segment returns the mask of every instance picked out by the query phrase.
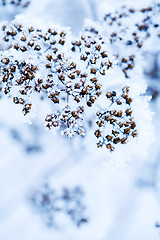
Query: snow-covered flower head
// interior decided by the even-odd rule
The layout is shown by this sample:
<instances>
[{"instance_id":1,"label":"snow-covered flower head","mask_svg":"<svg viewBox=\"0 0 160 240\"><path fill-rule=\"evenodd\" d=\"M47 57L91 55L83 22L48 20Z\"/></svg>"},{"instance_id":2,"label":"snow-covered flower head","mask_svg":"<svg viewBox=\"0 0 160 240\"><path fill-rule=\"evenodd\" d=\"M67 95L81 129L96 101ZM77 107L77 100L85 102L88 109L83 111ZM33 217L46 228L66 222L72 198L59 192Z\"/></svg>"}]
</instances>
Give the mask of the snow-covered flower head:
<instances>
[{"instance_id":1,"label":"snow-covered flower head","mask_svg":"<svg viewBox=\"0 0 160 240\"><path fill-rule=\"evenodd\" d=\"M112 65L107 53L105 44L101 36L96 34L95 38L89 33L85 32L85 36L81 36L80 40L72 41L71 42L69 34L62 30L54 28L41 28L24 24L19 24L15 21L11 26L3 25L3 42L10 42L9 47L10 49L1 53L1 73L4 93L13 96L13 101L17 104L23 104L23 111L25 115L29 113L32 107L32 96L39 92L40 99L47 98L55 105L54 110L58 111L60 116L59 120L62 121L63 111L68 112L67 128L74 125L79 130L74 130L74 132L78 132L81 136L85 133L79 126L79 119L78 115L84 113L84 106L91 107L102 93L102 77L104 80L106 72ZM63 124L47 124L47 127L58 127ZM63 133L70 136L72 135L69 129ZM71 121L73 118L76 122ZM71 114L72 118L68 115Z\"/></svg>"},{"instance_id":2,"label":"snow-covered flower head","mask_svg":"<svg viewBox=\"0 0 160 240\"><path fill-rule=\"evenodd\" d=\"M117 57L124 73L127 78L128 76L128 71L134 67L136 62L137 65L142 63L143 56L144 52L153 52L159 50L159 44L158 44L160 37L159 25L160 23L160 3L155 3L146 7L140 8L128 6L126 5L121 7L121 8L114 12L107 13L104 18L104 26L103 24L104 33L108 38L114 53ZM153 45L156 47L153 49ZM135 62L135 58L137 59Z\"/></svg>"},{"instance_id":3,"label":"snow-covered flower head","mask_svg":"<svg viewBox=\"0 0 160 240\"><path fill-rule=\"evenodd\" d=\"M113 146L119 143L124 144L126 144L129 138L132 137L137 137L136 124L132 115L132 109L131 107L132 103L132 99L129 95L129 87L124 87L120 96L117 96L117 94L115 91L109 92L106 93L106 98L110 100L110 104L107 105L106 110L104 110L97 112L97 115L98 119L97 124L99 128L95 131L95 135L99 141L97 144L98 147L102 147L104 144L109 150L113 151L115 147Z\"/></svg>"},{"instance_id":4,"label":"snow-covered flower head","mask_svg":"<svg viewBox=\"0 0 160 240\"><path fill-rule=\"evenodd\" d=\"M77 134L83 137L89 128L87 122L92 122L93 129L92 130L94 136L100 139L98 146L106 145L109 151L114 150L118 143L127 143L133 138L139 135L139 130L136 126L136 122L134 114L135 110L131 108L134 95L130 97L129 85L126 81L123 75L115 76L116 66L110 52L109 46L106 39L101 36L99 29L86 29L81 33L79 38L74 38L69 31L57 26L50 25L49 27L32 23L32 25L27 22L20 22L16 20L11 25L3 24L2 29L3 36L2 42L7 42L8 46L6 51L1 51L1 81L2 83L1 92L11 97L14 103L22 105L22 110L24 115L33 114L36 105L38 110L41 114L43 120L48 130L59 129L64 136L72 137ZM145 92L145 85L133 81L132 83L136 83L138 96ZM42 105L46 106L45 111L41 111ZM130 61L134 64L134 58L130 57ZM114 90L116 85L120 90ZM98 124L99 129L95 130L95 128Z\"/></svg>"}]
</instances>

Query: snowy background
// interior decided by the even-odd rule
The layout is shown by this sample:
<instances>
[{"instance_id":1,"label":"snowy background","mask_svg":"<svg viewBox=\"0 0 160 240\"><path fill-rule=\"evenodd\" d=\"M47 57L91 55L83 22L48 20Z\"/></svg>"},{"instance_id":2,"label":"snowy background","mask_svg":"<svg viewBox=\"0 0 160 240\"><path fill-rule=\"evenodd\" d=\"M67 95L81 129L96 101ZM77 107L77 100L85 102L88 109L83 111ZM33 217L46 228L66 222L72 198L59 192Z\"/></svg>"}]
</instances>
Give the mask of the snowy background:
<instances>
[{"instance_id":1,"label":"snowy background","mask_svg":"<svg viewBox=\"0 0 160 240\"><path fill-rule=\"evenodd\" d=\"M103 151L102 155L94 146L82 139L70 140L56 134L56 136L42 128L41 124L35 120L32 124L28 124L22 116L20 111L17 111L17 106L11 103L10 99L2 99L0 102L0 240L89 240L156 240L160 239L160 231L155 227L156 223L160 222L160 166L159 162L160 154L160 97L159 93L160 87L160 75L153 79L150 76L143 74L148 84L148 94L152 93L153 89L157 92L155 99L150 101L150 108L153 113L153 124L155 128L155 142L147 149L149 154L145 157L140 156L135 158L124 166L117 168L111 167L107 165L107 157ZM140 7L146 5L149 1L139 0L131 1L111 0L33 0L27 9L23 10L28 19L32 16L42 18L43 22L51 22L71 27L71 30L76 37L82 29L86 18L96 21L100 20L107 12L127 3ZM68 218L62 216L55 218L57 226L50 227L46 225L42 213L36 212L30 200L31 192L35 189L39 189L45 183L49 183L51 187L58 192L64 187L72 189L78 186L83 190L84 194L82 201L86 208L84 213L89 221L78 227ZM6 10L0 6L1 15L0 16L1 21L14 19L15 14L19 13L10 10ZM154 57L148 52L149 56L144 64L147 69L154 64Z\"/></svg>"}]
</instances>

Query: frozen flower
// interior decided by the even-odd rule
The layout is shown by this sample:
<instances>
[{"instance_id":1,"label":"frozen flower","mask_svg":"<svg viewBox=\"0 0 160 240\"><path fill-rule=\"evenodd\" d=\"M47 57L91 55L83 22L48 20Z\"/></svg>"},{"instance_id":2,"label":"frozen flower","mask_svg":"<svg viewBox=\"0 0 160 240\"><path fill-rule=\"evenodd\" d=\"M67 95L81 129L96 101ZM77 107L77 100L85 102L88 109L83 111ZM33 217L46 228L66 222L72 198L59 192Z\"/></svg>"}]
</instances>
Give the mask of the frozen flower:
<instances>
[{"instance_id":1,"label":"frozen flower","mask_svg":"<svg viewBox=\"0 0 160 240\"><path fill-rule=\"evenodd\" d=\"M49 27L36 23L20 22L17 20L10 24L3 24L2 29L2 42L8 42L8 50L1 52L1 59L0 63L1 67L0 74L2 86L1 87L1 93L12 98L14 103L22 105L22 111L24 115L33 114L33 109L38 105L37 111L41 113L46 126L48 130L59 129L64 136L72 137L78 135L84 136L88 127L87 123L91 122L94 127L95 116L98 116L97 124L99 129L93 131L96 137L100 140L97 145L99 147L106 145L109 150L113 151L117 145L127 143L134 137L139 136L139 128L136 132L136 121L132 107L135 95L130 96L129 87L125 87L135 83L137 96L141 99L141 94L145 92L146 87L144 83L139 82L133 78L131 83L126 82L125 77L120 74L116 67L106 40L101 36L99 28L88 28L81 33L79 38L74 38L69 31L57 26L50 25ZM127 78L127 69L134 69L135 60L133 55L123 59L120 65ZM41 111L42 105L47 107L45 111ZM119 87L118 92L114 91L115 85ZM122 90L121 94L117 93ZM110 101L109 106L107 101Z\"/></svg>"},{"instance_id":2,"label":"frozen flower","mask_svg":"<svg viewBox=\"0 0 160 240\"><path fill-rule=\"evenodd\" d=\"M154 4L147 6L149 7L140 8L127 6L123 6L118 10L114 12L107 13L104 18L104 23L103 28L105 29L104 34L108 36L111 45L114 53L117 57L119 59L119 63L126 77L130 76L126 73L135 66L134 61L138 66L138 64L142 63L141 59L142 55L145 51L155 51L158 47L157 43L159 39L159 28L160 20L159 22L160 6L159 2ZM155 49L153 50L153 44L155 45ZM130 63L131 57L132 61ZM136 56L136 63L135 61Z\"/></svg>"},{"instance_id":3,"label":"frozen flower","mask_svg":"<svg viewBox=\"0 0 160 240\"><path fill-rule=\"evenodd\" d=\"M115 145L118 144L126 144L129 138L132 137L136 137L137 135L136 124L132 115L132 99L129 95L129 87L123 87L121 95L117 96L117 92L114 91L106 93L106 98L110 100L110 104L106 108L106 110L104 110L97 112L97 115L98 119L97 124L99 128L95 131L95 135L99 141L97 144L98 147L102 147L104 145L111 151L115 150Z\"/></svg>"},{"instance_id":4,"label":"frozen flower","mask_svg":"<svg viewBox=\"0 0 160 240\"><path fill-rule=\"evenodd\" d=\"M84 136L85 132L82 126L82 122L83 120L82 115L84 111L84 107L78 107L76 110L72 111L71 110L69 106L67 105L66 107L59 112L57 112L53 114L48 114L46 117L45 121L47 122L46 127L49 129L53 128L51 127L64 129L62 132L65 136L72 137L76 134Z\"/></svg>"}]
</instances>

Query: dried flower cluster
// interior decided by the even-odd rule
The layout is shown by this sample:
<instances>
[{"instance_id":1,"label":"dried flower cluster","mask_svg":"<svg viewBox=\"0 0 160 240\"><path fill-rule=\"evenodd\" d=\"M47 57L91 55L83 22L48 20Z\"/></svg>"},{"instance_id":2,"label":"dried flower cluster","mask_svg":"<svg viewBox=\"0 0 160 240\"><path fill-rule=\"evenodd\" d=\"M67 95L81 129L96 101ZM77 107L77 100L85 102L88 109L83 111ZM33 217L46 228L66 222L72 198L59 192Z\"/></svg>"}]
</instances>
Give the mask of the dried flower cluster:
<instances>
[{"instance_id":1,"label":"dried flower cluster","mask_svg":"<svg viewBox=\"0 0 160 240\"><path fill-rule=\"evenodd\" d=\"M56 112L53 114L49 114L47 115L45 120L47 123L46 127L50 129L53 127L58 128L65 129L61 132L66 136L71 137L75 135L76 134L83 136L85 135L85 131L82 125L83 120L82 115L82 114L84 111L84 107L79 107L74 111L71 110L68 104L61 112Z\"/></svg>"},{"instance_id":2,"label":"dried flower cluster","mask_svg":"<svg viewBox=\"0 0 160 240\"><path fill-rule=\"evenodd\" d=\"M1 28L1 40L4 44L8 43L7 49L11 48L11 47L21 52L29 52L27 53L31 55L31 54L42 55L42 53L51 50L53 51L53 54L56 54L59 49L58 45L59 46L63 46L65 43L65 38L66 34L65 30L64 32L55 27L51 28L44 27L42 28L30 24L24 23L24 25L13 21L10 25L10 23L6 23L6 24L2 23Z\"/></svg>"},{"instance_id":3,"label":"dried flower cluster","mask_svg":"<svg viewBox=\"0 0 160 240\"><path fill-rule=\"evenodd\" d=\"M132 99L129 95L129 87L125 87L122 89L122 93L118 96L117 92L113 91L111 92L107 92L106 97L110 102L110 105L105 109L107 110L102 110L97 113L98 120L97 122L98 128L95 132L95 135L99 141L97 144L98 147L102 147L104 145L111 151L115 150L115 145L118 144L126 144L129 138L132 137L136 137L137 135L136 124L132 115L132 109L131 107L132 103Z\"/></svg>"},{"instance_id":4,"label":"dried flower cluster","mask_svg":"<svg viewBox=\"0 0 160 240\"><path fill-rule=\"evenodd\" d=\"M159 16L160 12L160 3L156 3L146 8L137 9L124 6L119 10L112 13L106 14L104 18L105 26L107 33L108 38L109 36L110 43L116 50L113 49L119 60L119 64L122 65L122 69L126 77L128 77L128 70L133 68L134 56L140 53L145 50L148 51L153 49L149 49L148 41L154 44L155 40L157 43L157 39L160 39L160 29L159 31L160 20ZM126 67L123 67L124 63L126 63Z\"/></svg>"},{"instance_id":5,"label":"dried flower cluster","mask_svg":"<svg viewBox=\"0 0 160 240\"><path fill-rule=\"evenodd\" d=\"M8 46L11 48L7 51L1 53L1 76L3 85L2 90L7 96L7 94L13 97L13 102L17 104L22 104L23 108L24 116L30 111L33 103L29 103L32 93L39 93L41 99L45 95L55 103L59 103L58 97L59 93L58 87L53 79L58 77L59 65L63 64L63 57L60 53L60 48L65 45L65 37L66 33L62 31L58 32L54 29L49 29L42 31L42 29L35 28L31 26L27 28L18 24L14 24L8 27L5 25L2 26L3 32L3 41L9 43Z\"/></svg>"},{"instance_id":6,"label":"dried flower cluster","mask_svg":"<svg viewBox=\"0 0 160 240\"><path fill-rule=\"evenodd\" d=\"M109 59L106 49L106 44L100 35L93 32L86 32L77 40L71 41L68 33L63 30L52 28L43 29L30 26L22 26L22 24L13 23L11 26L5 25L2 26L2 41L7 44L9 50L1 52L1 72L2 86L1 91L13 98L13 102L22 105L24 115L28 114L31 110L34 103L32 96L39 95L41 100L47 98L52 104L53 112L47 115L45 119L47 128L61 128L64 135L71 137L76 134L84 136L84 130L82 126L83 113L87 107L92 107L96 100L102 93L102 87L107 71L112 67L112 63Z\"/></svg>"},{"instance_id":7,"label":"dried flower cluster","mask_svg":"<svg viewBox=\"0 0 160 240\"><path fill-rule=\"evenodd\" d=\"M86 218L84 213L85 211L85 207L82 201L84 194L80 187L76 187L72 189L65 188L59 193L58 193L47 184L45 184L40 190L36 190L32 195L30 199L32 205L35 209L37 212L41 213L47 224L47 225L52 226L57 226L56 217L59 213L62 214L62 213L70 218L75 225L80 226L83 224L88 222L87 218Z\"/></svg>"},{"instance_id":8,"label":"dried flower cluster","mask_svg":"<svg viewBox=\"0 0 160 240\"><path fill-rule=\"evenodd\" d=\"M94 75L99 75L97 74L105 75L107 70L112 66L112 63L109 58L105 42L101 35L97 32L91 31L87 31L86 29L83 34L79 40L75 41L72 42L73 48L72 46L72 51L77 53L78 57L79 58L84 61L86 70L87 69L89 69L89 72Z\"/></svg>"},{"instance_id":9,"label":"dried flower cluster","mask_svg":"<svg viewBox=\"0 0 160 240\"><path fill-rule=\"evenodd\" d=\"M158 29L154 31L154 32L159 39L159 19L155 17L158 16L160 9L160 4L155 3L153 6L150 6L146 8L139 9L129 8L125 6L123 6L120 10L113 13L111 13L107 14L104 18L105 22L108 26L110 26L109 30L111 31L110 36L110 41L111 43L117 41L122 41L124 42L126 46L130 46L134 45L139 48L141 48L146 39L152 37L151 34L152 29ZM139 18L136 17L139 16Z\"/></svg>"},{"instance_id":10,"label":"dried flower cluster","mask_svg":"<svg viewBox=\"0 0 160 240\"><path fill-rule=\"evenodd\" d=\"M0 63L0 90L1 96L6 95L13 99L13 102L21 106L23 114L29 116L34 112L38 104L38 110L41 114L44 123L47 129L52 130L60 130L62 135L70 137L77 135L84 136L88 127L87 122L91 121L93 126L98 125L99 129L94 129L95 135L99 140L97 147L105 145L109 151L113 151L118 143L124 144L133 137L137 136L136 124L134 119L134 110L132 110L132 101L134 96L129 97L129 87L124 87L125 85L130 86L126 80L118 78L116 82L123 94L113 91L106 93L109 89L115 89L112 84L113 79L112 73L115 66L114 62L110 56L110 46L106 39L100 33L100 27L87 29L82 32L79 38L74 39L69 30L51 24L49 27L42 24L34 23L32 25L27 22L22 22L17 19L10 24L2 24L0 31L1 44L5 50L1 50ZM128 70L133 69L135 64L136 55L126 53L126 56L115 54L117 58L121 60L119 64L124 72L126 77L128 77ZM93 123L97 114L98 119L97 125ZM46 111L41 110L41 106L47 106ZM145 91L140 90L138 95Z\"/></svg>"},{"instance_id":11,"label":"dried flower cluster","mask_svg":"<svg viewBox=\"0 0 160 240\"><path fill-rule=\"evenodd\" d=\"M128 71L133 69L135 64L135 55L131 55L127 57L120 57L117 53L117 59L122 70L125 75L126 78L130 77L129 76Z\"/></svg>"}]
</instances>

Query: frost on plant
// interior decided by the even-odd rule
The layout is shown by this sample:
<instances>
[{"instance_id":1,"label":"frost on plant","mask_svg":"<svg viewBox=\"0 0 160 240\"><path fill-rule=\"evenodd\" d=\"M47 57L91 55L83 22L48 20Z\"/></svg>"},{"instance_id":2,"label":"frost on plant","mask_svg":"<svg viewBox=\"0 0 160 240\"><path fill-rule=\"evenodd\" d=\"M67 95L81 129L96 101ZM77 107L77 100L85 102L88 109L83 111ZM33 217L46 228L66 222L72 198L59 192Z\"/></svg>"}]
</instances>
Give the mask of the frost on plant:
<instances>
[{"instance_id":1,"label":"frost on plant","mask_svg":"<svg viewBox=\"0 0 160 240\"><path fill-rule=\"evenodd\" d=\"M112 56L108 42L108 39L100 34L101 27L87 29L81 32L80 36L75 38L69 30L50 24L48 27L33 21L32 25L25 21L19 19L9 23L1 23L1 35L2 49L6 49L1 52L1 76L1 95L6 95L10 97L15 104L22 106L22 111L24 115L30 116L34 115L35 109L41 113L43 122L48 130L60 130L63 135L70 137L77 135L85 136L88 130L87 121L92 122L94 127L96 124L95 116L99 118L97 122L99 130L92 129L93 135L101 139L98 143L98 148L105 144L108 150L114 151L116 143L127 143L131 137L137 137L138 128L136 132L136 121L130 107L132 100L128 95L129 88L124 86L130 86L130 83L126 82L122 75L118 78L112 73L116 72L116 58ZM119 86L123 93L117 101L115 96L110 96L108 92L107 98L111 100L111 105L107 105L106 94L111 88L116 89L112 84L112 80ZM122 59L125 69L132 69L134 66L134 54ZM41 111L41 106L47 104L46 112ZM105 123L103 123L107 113L111 115ZM145 86L144 89L139 91L139 95L145 91ZM122 116L118 115L122 112Z\"/></svg>"},{"instance_id":2,"label":"frost on plant","mask_svg":"<svg viewBox=\"0 0 160 240\"><path fill-rule=\"evenodd\" d=\"M61 128L65 128L62 132L65 136L72 137L76 134L81 135L81 136L85 135L85 132L82 126L82 123L83 119L81 116L84 111L83 105L82 107L78 107L75 111L72 111L68 105L60 112L56 112L53 114L48 114L46 117L45 121L47 122L46 127L50 129L53 127L58 128L63 127Z\"/></svg>"},{"instance_id":3,"label":"frost on plant","mask_svg":"<svg viewBox=\"0 0 160 240\"><path fill-rule=\"evenodd\" d=\"M125 145L130 137L137 137L136 124L133 117L132 116L132 107L131 109L132 98L129 97L129 87L124 87L122 90L122 94L118 96L116 92L115 91L109 92L107 92L106 97L106 98L110 100L110 104L106 107L106 110L102 110L98 112L97 113L98 120L97 122L98 128L95 132L95 135L99 141L97 144L98 147L102 147L104 144L111 151L115 150L115 145L120 143Z\"/></svg>"},{"instance_id":4,"label":"frost on plant","mask_svg":"<svg viewBox=\"0 0 160 240\"><path fill-rule=\"evenodd\" d=\"M68 46L66 47L66 32L49 28L45 31L41 29L32 27L24 27L20 24L13 23L11 26L3 25L2 27L3 41L11 44L8 46L9 50L1 53L1 74L4 94L9 95L13 98L13 102L22 105L24 115L28 114L32 107L32 94L39 93L41 101L46 96L54 105L58 105L58 109L55 108L57 113L49 114L45 118L48 128L55 127L59 127L63 124L63 128L66 124L66 129L62 132L68 136L73 136L75 132L83 136L84 130L79 123L83 118L79 116L84 112L86 107L91 107L102 93L101 88L102 88L101 79L105 77L105 73L112 65L112 64L105 49L105 44L101 36L91 36L86 34L86 36L81 36L80 40L73 41L71 42L68 37L67 42Z\"/></svg>"},{"instance_id":5,"label":"frost on plant","mask_svg":"<svg viewBox=\"0 0 160 240\"><path fill-rule=\"evenodd\" d=\"M102 28L103 34L107 36L113 52L118 60L120 66L126 77L130 77L130 70L132 70L135 65L142 64L142 53L149 52L153 50L153 45L155 46L154 51L158 49L157 43L160 38L160 32L159 28L160 20L159 16L160 10L160 3L155 3L143 8L137 8L125 5L115 11L106 13L102 22L103 30Z\"/></svg>"},{"instance_id":6,"label":"frost on plant","mask_svg":"<svg viewBox=\"0 0 160 240\"><path fill-rule=\"evenodd\" d=\"M147 90L150 75L154 76L151 81L158 83L158 78L160 74L159 62L154 63L154 56L159 57L160 49L159 45L160 35L160 4L155 0L151 4L129 1L123 6L121 1L95 0L0 0L0 92L1 114L0 125L2 150L0 155L3 184L1 191L2 198L0 202L2 206L1 217L4 222L2 231L4 238L9 239L10 233L30 240L34 238L47 240L51 239L60 240L98 240L121 239L126 240L133 232L133 238L137 240L143 212L145 216L148 203L154 206L153 192L147 187L156 189L156 183L159 151L158 147L159 133L158 118L152 113L150 109L158 112L159 104L156 100L150 103L151 97ZM154 223L155 213L145 223ZM119 225L125 208L125 217L122 222L124 228ZM156 134L151 120L156 124ZM144 231L143 239L149 235ZM12 223L10 231L5 232ZM152 65L149 56L153 56ZM144 65L151 65L146 70ZM27 208L29 203L32 211ZM25 228L26 220L29 225ZM87 21L84 17L91 17ZM145 184L145 189L140 190Z\"/></svg>"}]
</instances>

